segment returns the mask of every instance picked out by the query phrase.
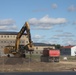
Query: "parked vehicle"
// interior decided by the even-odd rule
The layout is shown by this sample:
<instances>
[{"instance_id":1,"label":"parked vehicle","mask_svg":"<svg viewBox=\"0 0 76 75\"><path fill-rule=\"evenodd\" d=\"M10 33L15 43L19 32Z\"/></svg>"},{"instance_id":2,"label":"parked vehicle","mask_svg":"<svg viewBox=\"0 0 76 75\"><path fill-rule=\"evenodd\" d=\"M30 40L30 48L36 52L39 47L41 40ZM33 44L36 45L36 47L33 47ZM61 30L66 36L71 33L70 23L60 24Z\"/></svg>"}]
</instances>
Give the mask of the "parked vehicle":
<instances>
[{"instance_id":1,"label":"parked vehicle","mask_svg":"<svg viewBox=\"0 0 76 75\"><path fill-rule=\"evenodd\" d=\"M41 56L41 62L59 62L60 52L60 50L56 49L50 49L46 48L43 50L43 54Z\"/></svg>"}]
</instances>

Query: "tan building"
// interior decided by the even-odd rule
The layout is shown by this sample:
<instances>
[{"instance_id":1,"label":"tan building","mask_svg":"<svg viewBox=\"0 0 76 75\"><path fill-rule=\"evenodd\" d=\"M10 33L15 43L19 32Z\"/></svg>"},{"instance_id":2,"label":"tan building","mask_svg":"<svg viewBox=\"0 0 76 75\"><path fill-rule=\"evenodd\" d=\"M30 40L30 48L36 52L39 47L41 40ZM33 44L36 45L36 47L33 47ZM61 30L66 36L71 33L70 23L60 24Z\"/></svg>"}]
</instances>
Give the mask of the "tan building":
<instances>
[{"instance_id":1,"label":"tan building","mask_svg":"<svg viewBox=\"0 0 76 75\"><path fill-rule=\"evenodd\" d=\"M0 32L0 56L4 56L4 47L8 45L10 45L15 46L15 42L17 34L17 32ZM20 40L20 44L24 45L28 44L28 39L26 34L22 35L22 36ZM25 35L26 35L26 36L25 37Z\"/></svg>"},{"instance_id":2,"label":"tan building","mask_svg":"<svg viewBox=\"0 0 76 75\"><path fill-rule=\"evenodd\" d=\"M33 54L36 55L41 55L45 47L46 48L50 48L55 49L55 46L49 44L39 43L34 43L34 50Z\"/></svg>"},{"instance_id":3,"label":"tan building","mask_svg":"<svg viewBox=\"0 0 76 75\"><path fill-rule=\"evenodd\" d=\"M18 32L0 32L0 56L4 56L5 55L4 52L4 47L8 45L10 45L15 46L15 42L16 38ZM38 55L42 54L43 49L46 48L51 48L55 49L55 47L51 45L47 44L39 43L34 43L34 51L31 53L34 54ZM29 43L28 40L27 35L25 34L23 35L22 36L20 40L20 44L22 45L25 45ZM28 54L28 52L25 53ZM26 35L26 36L25 37L25 35Z\"/></svg>"}]
</instances>

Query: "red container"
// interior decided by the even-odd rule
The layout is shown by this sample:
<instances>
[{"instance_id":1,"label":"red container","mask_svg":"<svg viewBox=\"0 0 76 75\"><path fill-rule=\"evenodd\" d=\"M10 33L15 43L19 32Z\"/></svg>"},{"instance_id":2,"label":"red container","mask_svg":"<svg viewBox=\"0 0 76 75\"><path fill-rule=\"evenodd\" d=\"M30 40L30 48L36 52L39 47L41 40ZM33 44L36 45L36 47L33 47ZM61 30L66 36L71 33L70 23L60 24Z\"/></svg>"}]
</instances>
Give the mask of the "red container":
<instances>
[{"instance_id":1,"label":"red container","mask_svg":"<svg viewBox=\"0 0 76 75\"><path fill-rule=\"evenodd\" d=\"M44 56L55 57L59 57L60 55L60 50L43 50L43 54Z\"/></svg>"},{"instance_id":2,"label":"red container","mask_svg":"<svg viewBox=\"0 0 76 75\"><path fill-rule=\"evenodd\" d=\"M49 56L52 57L59 57L60 55L60 51L58 50L49 50Z\"/></svg>"}]
</instances>

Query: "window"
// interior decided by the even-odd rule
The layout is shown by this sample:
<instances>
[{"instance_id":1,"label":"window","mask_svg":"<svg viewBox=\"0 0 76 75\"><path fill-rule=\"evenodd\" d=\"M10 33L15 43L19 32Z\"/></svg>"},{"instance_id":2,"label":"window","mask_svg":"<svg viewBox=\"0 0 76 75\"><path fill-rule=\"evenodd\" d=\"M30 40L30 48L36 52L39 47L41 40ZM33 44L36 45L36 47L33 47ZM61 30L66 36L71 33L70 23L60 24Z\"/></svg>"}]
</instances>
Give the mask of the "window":
<instances>
[{"instance_id":1,"label":"window","mask_svg":"<svg viewBox=\"0 0 76 75\"><path fill-rule=\"evenodd\" d=\"M6 41L3 42L6 43Z\"/></svg>"},{"instance_id":2,"label":"window","mask_svg":"<svg viewBox=\"0 0 76 75\"><path fill-rule=\"evenodd\" d=\"M3 46L0 47L3 48Z\"/></svg>"},{"instance_id":3,"label":"window","mask_svg":"<svg viewBox=\"0 0 76 75\"><path fill-rule=\"evenodd\" d=\"M9 38L9 35L6 37Z\"/></svg>"},{"instance_id":4,"label":"window","mask_svg":"<svg viewBox=\"0 0 76 75\"><path fill-rule=\"evenodd\" d=\"M3 37L6 38L6 36Z\"/></svg>"},{"instance_id":5,"label":"window","mask_svg":"<svg viewBox=\"0 0 76 75\"><path fill-rule=\"evenodd\" d=\"M42 54L42 52L39 53Z\"/></svg>"},{"instance_id":6,"label":"window","mask_svg":"<svg viewBox=\"0 0 76 75\"><path fill-rule=\"evenodd\" d=\"M15 38L15 34L13 37Z\"/></svg>"},{"instance_id":7,"label":"window","mask_svg":"<svg viewBox=\"0 0 76 75\"><path fill-rule=\"evenodd\" d=\"M38 47L35 48L38 49Z\"/></svg>"},{"instance_id":8,"label":"window","mask_svg":"<svg viewBox=\"0 0 76 75\"><path fill-rule=\"evenodd\" d=\"M9 41L6 42L9 43Z\"/></svg>"},{"instance_id":9,"label":"window","mask_svg":"<svg viewBox=\"0 0 76 75\"><path fill-rule=\"evenodd\" d=\"M3 43L3 41L0 42Z\"/></svg>"},{"instance_id":10,"label":"window","mask_svg":"<svg viewBox=\"0 0 76 75\"><path fill-rule=\"evenodd\" d=\"M12 41L9 42L12 43Z\"/></svg>"},{"instance_id":11,"label":"window","mask_svg":"<svg viewBox=\"0 0 76 75\"><path fill-rule=\"evenodd\" d=\"M3 38L3 35L0 37Z\"/></svg>"},{"instance_id":12,"label":"window","mask_svg":"<svg viewBox=\"0 0 76 75\"><path fill-rule=\"evenodd\" d=\"M28 41L25 42L28 43Z\"/></svg>"},{"instance_id":13,"label":"window","mask_svg":"<svg viewBox=\"0 0 76 75\"><path fill-rule=\"evenodd\" d=\"M20 42L24 43L24 41L22 41Z\"/></svg>"},{"instance_id":14,"label":"window","mask_svg":"<svg viewBox=\"0 0 76 75\"><path fill-rule=\"evenodd\" d=\"M10 37L12 38L12 34Z\"/></svg>"},{"instance_id":15,"label":"window","mask_svg":"<svg viewBox=\"0 0 76 75\"><path fill-rule=\"evenodd\" d=\"M38 52L35 53L38 54Z\"/></svg>"},{"instance_id":16,"label":"window","mask_svg":"<svg viewBox=\"0 0 76 75\"><path fill-rule=\"evenodd\" d=\"M22 43L22 41L19 42Z\"/></svg>"},{"instance_id":17,"label":"window","mask_svg":"<svg viewBox=\"0 0 76 75\"><path fill-rule=\"evenodd\" d=\"M15 41L12 42L15 43Z\"/></svg>"}]
</instances>

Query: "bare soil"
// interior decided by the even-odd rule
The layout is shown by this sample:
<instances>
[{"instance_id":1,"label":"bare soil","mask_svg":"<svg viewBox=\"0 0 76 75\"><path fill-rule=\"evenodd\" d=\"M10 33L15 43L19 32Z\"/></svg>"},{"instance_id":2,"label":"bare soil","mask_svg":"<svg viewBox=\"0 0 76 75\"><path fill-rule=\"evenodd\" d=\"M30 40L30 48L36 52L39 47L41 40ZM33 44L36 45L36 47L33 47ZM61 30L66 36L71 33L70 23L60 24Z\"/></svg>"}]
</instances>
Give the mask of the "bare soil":
<instances>
[{"instance_id":1,"label":"bare soil","mask_svg":"<svg viewBox=\"0 0 76 75\"><path fill-rule=\"evenodd\" d=\"M53 62L40 62L40 60L38 60L32 59L32 60L21 58L0 58L0 72L52 72L65 71L73 71L74 68L76 68L76 61L67 61Z\"/></svg>"}]
</instances>

